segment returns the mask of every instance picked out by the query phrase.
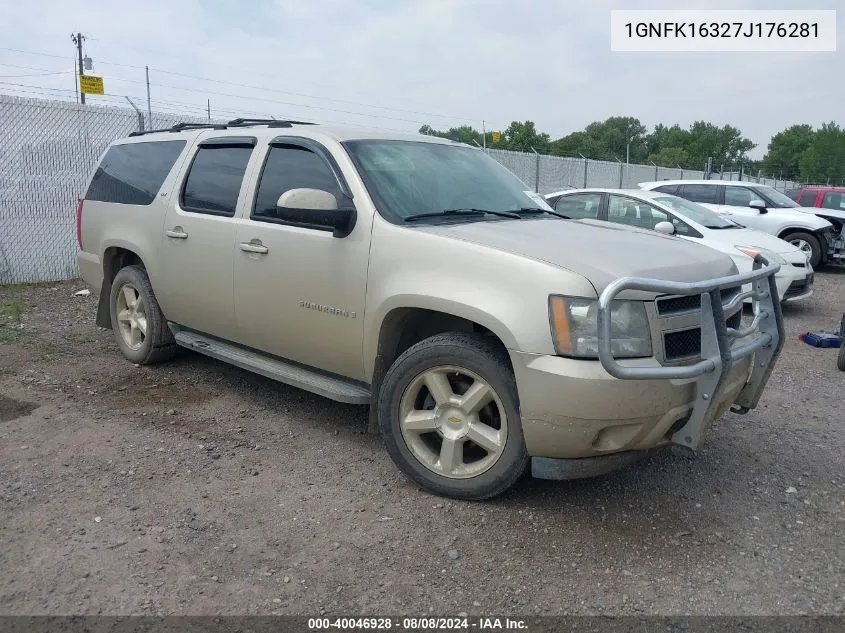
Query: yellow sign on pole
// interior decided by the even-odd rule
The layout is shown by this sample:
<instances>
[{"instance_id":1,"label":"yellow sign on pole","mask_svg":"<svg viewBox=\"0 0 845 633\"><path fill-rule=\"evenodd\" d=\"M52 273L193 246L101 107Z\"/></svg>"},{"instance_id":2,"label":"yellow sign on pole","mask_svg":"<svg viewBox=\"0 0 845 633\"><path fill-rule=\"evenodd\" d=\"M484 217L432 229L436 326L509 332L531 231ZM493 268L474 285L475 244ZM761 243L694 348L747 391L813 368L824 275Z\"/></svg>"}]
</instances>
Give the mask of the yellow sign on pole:
<instances>
[{"instance_id":1,"label":"yellow sign on pole","mask_svg":"<svg viewBox=\"0 0 845 633\"><path fill-rule=\"evenodd\" d=\"M104 85L102 77L91 75L79 75L80 92L87 94L93 94L104 95Z\"/></svg>"},{"instance_id":2,"label":"yellow sign on pole","mask_svg":"<svg viewBox=\"0 0 845 633\"><path fill-rule=\"evenodd\" d=\"M501 133L497 131L493 131L492 134L492 141L497 143L500 142L501 138Z\"/></svg>"}]
</instances>

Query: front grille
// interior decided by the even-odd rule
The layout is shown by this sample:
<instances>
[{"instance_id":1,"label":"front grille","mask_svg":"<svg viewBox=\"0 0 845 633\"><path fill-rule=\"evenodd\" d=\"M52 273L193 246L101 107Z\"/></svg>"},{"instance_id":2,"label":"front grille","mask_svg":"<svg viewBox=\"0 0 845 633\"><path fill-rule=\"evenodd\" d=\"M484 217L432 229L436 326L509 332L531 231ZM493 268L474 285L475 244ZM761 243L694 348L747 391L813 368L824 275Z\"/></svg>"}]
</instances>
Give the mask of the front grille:
<instances>
[{"instance_id":1,"label":"front grille","mask_svg":"<svg viewBox=\"0 0 845 633\"><path fill-rule=\"evenodd\" d=\"M811 282L807 279L804 280L801 280L792 282L784 294L784 298L790 298L802 295L808 291Z\"/></svg>"},{"instance_id":2,"label":"front grille","mask_svg":"<svg viewBox=\"0 0 845 633\"><path fill-rule=\"evenodd\" d=\"M669 332L664 334L664 349L666 360L673 361L698 356L701 352L701 331L699 327L691 329L674 332Z\"/></svg>"},{"instance_id":3,"label":"front grille","mask_svg":"<svg viewBox=\"0 0 845 633\"><path fill-rule=\"evenodd\" d=\"M683 296L661 298L657 299L657 311L660 316L667 316L700 310L701 306L701 295L689 295ZM734 287L721 290L721 297L723 304L727 303L741 292L741 287Z\"/></svg>"},{"instance_id":4,"label":"front grille","mask_svg":"<svg viewBox=\"0 0 845 633\"><path fill-rule=\"evenodd\" d=\"M657 300L657 307L658 313L662 316L699 310L701 306L701 299L700 295L690 295Z\"/></svg>"}]
</instances>

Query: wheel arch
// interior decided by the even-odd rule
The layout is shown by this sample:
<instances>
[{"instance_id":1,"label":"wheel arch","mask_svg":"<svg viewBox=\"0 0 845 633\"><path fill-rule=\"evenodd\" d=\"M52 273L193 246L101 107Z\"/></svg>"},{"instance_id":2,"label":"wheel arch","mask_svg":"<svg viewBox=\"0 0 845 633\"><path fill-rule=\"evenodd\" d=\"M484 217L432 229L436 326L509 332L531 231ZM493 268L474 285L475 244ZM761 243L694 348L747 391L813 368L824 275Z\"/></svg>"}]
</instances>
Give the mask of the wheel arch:
<instances>
[{"instance_id":1,"label":"wheel arch","mask_svg":"<svg viewBox=\"0 0 845 633\"><path fill-rule=\"evenodd\" d=\"M385 310L369 343L365 358L367 363L365 369L370 379L374 400L378 397L381 382L387 370L399 355L416 343L437 334L450 331L474 332L490 337L506 351L516 347L516 341L510 330L500 321L488 314L467 305L439 299L435 305L424 297L419 297L417 301L408 300Z\"/></svg>"},{"instance_id":2,"label":"wheel arch","mask_svg":"<svg viewBox=\"0 0 845 633\"><path fill-rule=\"evenodd\" d=\"M134 247L120 244L107 246L102 256L103 276L103 282L100 290L96 320L96 326L111 329L111 323L109 303L112 283L119 270L127 266L140 265L146 270L146 264Z\"/></svg>"}]
</instances>

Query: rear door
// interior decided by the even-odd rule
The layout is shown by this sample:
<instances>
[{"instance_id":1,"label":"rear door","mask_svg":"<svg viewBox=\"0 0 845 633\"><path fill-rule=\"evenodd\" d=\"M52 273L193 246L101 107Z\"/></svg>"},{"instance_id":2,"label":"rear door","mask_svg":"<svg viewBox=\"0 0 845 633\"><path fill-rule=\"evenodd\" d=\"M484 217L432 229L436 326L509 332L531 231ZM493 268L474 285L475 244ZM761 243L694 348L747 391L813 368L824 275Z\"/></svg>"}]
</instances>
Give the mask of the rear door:
<instances>
[{"instance_id":1,"label":"rear door","mask_svg":"<svg viewBox=\"0 0 845 633\"><path fill-rule=\"evenodd\" d=\"M161 254L165 271L156 290L167 304L167 319L193 329L227 339L236 339L233 290L233 255L235 239L234 215L245 199L246 177L257 140L253 137L208 137L199 142L170 201L163 229Z\"/></svg>"}]
</instances>

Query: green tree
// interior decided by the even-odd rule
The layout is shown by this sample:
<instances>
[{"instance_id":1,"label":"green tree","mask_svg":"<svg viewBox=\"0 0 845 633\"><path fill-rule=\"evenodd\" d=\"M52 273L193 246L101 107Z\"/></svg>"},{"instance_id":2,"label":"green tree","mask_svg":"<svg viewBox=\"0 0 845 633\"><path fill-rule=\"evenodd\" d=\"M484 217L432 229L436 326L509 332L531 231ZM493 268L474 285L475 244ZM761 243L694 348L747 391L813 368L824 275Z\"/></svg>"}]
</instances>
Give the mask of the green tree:
<instances>
[{"instance_id":1,"label":"green tree","mask_svg":"<svg viewBox=\"0 0 845 633\"><path fill-rule=\"evenodd\" d=\"M703 121L696 121L689 128L689 139L684 148L689 154L690 167L702 168L711 156L717 169L723 164L727 166L748 160L747 153L756 146L750 139L743 137L740 130L729 125L722 127Z\"/></svg>"},{"instance_id":2,"label":"green tree","mask_svg":"<svg viewBox=\"0 0 845 633\"><path fill-rule=\"evenodd\" d=\"M563 156L575 156L582 155L588 157L597 156L601 151L598 142L592 137L584 131L577 131L554 141L550 145L550 153L554 155Z\"/></svg>"},{"instance_id":3,"label":"green tree","mask_svg":"<svg viewBox=\"0 0 845 633\"><path fill-rule=\"evenodd\" d=\"M838 183L845 182L845 130L841 129L834 121L823 125L815 133L812 143L802 154L799 160L799 168L802 182L810 183Z\"/></svg>"},{"instance_id":4,"label":"green tree","mask_svg":"<svg viewBox=\"0 0 845 633\"><path fill-rule=\"evenodd\" d=\"M689 142L690 135L689 131L681 128L678 124L668 127L660 123L657 124L652 132L646 136L646 144L648 155L658 154L663 148L684 148ZM685 162L681 162L682 166L687 167L688 166Z\"/></svg>"},{"instance_id":5,"label":"green tree","mask_svg":"<svg viewBox=\"0 0 845 633\"><path fill-rule=\"evenodd\" d=\"M445 131L434 130L430 125L426 124L419 128L419 133L422 134L451 139L456 138L461 142L472 145L476 143L483 145L482 140L483 136L481 132L468 125L464 125L457 127L452 127ZM488 144L491 138L488 133Z\"/></svg>"},{"instance_id":6,"label":"green tree","mask_svg":"<svg viewBox=\"0 0 845 633\"><path fill-rule=\"evenodd\" d=\"M659 166L668 167L686 166L689 162L689 155L687 151L679 147L664 147L659 151L649 155L647 160Z\"/></svg>"},{"instance_id":7,"label":"green tree","mask_svg":"<svg viewBox=\"0 0 845 633\"><path fill-rule=\"evenodd\" d=\"M604 122L593 122L586 127L584 132L596 141L600 156L592 157L607 160L625 160L630 148L630 161L634 163L643 162L648 154L646 138L646 127L635 117L609 117Z\"/></svg>"},{"instance_id":8,"label":"green tree","mask_svg":"<svg viewBox=\"0 0 845 633\"><path fill-rule=\"evenodd\" d=\"M517 151L528 152L535 150L539 153L548 153L551 140L547 133L538 133L534 122L526 120L525 122L513 121L502 134L502 142L498 145L502 148Z\"/></svg>"},{"instance_id":9,"label":"green tree","mask_svg":"<svg viewBox=\"0 0 845 633\"><path fill-rule=\"evenodd\" d=\"M810 124L798 124L790 127L774 135L768 145L768 150L763 159L763 169L766 173L786 178L797 179L801 177L799 166L800 159L811 146L815 138L815 132Z\"/></svg>"}]
</instances>

